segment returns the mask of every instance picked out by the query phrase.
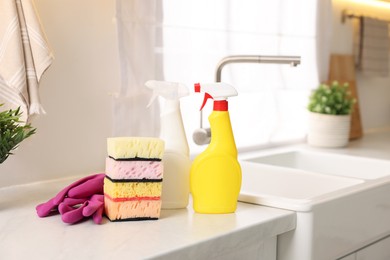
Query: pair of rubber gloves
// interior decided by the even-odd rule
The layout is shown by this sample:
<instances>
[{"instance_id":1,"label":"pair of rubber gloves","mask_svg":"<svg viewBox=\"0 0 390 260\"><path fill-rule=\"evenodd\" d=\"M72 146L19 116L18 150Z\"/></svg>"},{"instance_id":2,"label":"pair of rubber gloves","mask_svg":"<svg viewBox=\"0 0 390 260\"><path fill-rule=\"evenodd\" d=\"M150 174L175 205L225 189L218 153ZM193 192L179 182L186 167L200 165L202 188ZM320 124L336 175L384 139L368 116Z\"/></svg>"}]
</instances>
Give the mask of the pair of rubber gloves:
<instances>
[{"instance_id":1,"label":"pair of rubber gloves","mask_svg":"<svg viewBox=\"0 0 390 260\"><path fill-rule=\"evenodd\" d=\"M81 179L69 185L59 192L56 196L45 203L40 204L36 207L37 213L39 217L44 217L60 212L63 222L72 224L81 221L82 219L91 217L96 224L101 224L104 210L104 203L103 186L105 174L95 174Z\"/></svg>"}]
</instances>

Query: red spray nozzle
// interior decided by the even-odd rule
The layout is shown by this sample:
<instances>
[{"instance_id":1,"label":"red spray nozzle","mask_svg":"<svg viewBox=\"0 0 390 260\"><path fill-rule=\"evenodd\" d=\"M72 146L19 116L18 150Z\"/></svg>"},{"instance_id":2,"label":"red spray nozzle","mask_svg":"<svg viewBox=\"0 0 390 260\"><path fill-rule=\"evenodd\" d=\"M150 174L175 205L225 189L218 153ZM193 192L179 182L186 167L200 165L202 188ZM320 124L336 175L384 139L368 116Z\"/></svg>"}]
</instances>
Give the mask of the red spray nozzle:
<instances>
[{"instance_id":1,"label":"red spray nozzle","mask_svg":"<svg viewBox=\"0 0 390 260\"><path fill-rule=\"evenodd\" d=\"M225 83L221 83L203 84L197 83L195 84L194 85L194 91L198 93L201 92L205 93L204 99L201 107L200 110L202 110L206 103L209 98L214 99L214 110L219 111L227 111L228 109L227 102L227 98L231 96L235 96L237 95L237 91L232 86Z\"/></svg>"}]
</instances>

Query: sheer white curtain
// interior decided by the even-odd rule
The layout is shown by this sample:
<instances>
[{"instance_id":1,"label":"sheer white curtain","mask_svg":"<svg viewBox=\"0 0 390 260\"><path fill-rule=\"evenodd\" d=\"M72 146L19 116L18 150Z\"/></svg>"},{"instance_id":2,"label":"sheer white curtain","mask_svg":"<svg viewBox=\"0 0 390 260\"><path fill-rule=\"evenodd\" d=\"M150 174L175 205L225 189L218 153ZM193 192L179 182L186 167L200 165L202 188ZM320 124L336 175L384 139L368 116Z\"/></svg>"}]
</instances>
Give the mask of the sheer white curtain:
<instances>
[{"instance_id":1,"label":"sheer white curtain","mask_svg":"<svg viewBox=\"0 0 390 260\"><path fill-rule=\"evenodd\" d=\"M259 64L232 64L225 67L222 73L222 81L229 83L237 88L240 96L229 99L230 113L238 149L254 149L260 146L272 145L304 139L306 134L306 106L309 93L319 82L327 79L331 17L331 0L245 0L165 0L163 6L164 18L163 29L164 77L171 81L181 81L191 86L195 82L215 82L215 69L219 60L228 55L293 55L302 57L302 64L296 68L285 65ZM202 97L193 95L182 101L183 116L192 154L198 152L206 148L195 145L192 141L191 135L199 125L198 112ZM207 116L211 110L211 104L205 110L204 124L208 125Z\"/></svg>"},{"instance_id":2,"label":"sheer white curtain","mask_svg":"<svg viewBox=\"0 0 390 260\"><path fill-rule=\"evenodd\" d=\"M117 93L113 94L113 136L158 136L159 132L159 107L157 103L148 108L146 107L152 94L145 88L144 83L150 79L162 79L162 56L155 51L157 46L161 46L162 37L161 32L162 12L161 5L161 1L149 0L116 0L116 19L118 34L118 44L121 74L121 85Z\"/></svg>"},{"instance_id":3,"label":"sheer white curtain","mask_svg":"<svg viewBox=\"0 0 390 260\"><path fill-rule=\"evenodd\" d=\"M237 88L239 96L230 99L230 112L237 145L239 149L304 139L306 134L306 109L307 99L311 89L327 78L329 54L328 50L331 24L331 0L205 0L166 0L162 1L140 0L118 0L118 25L119 43L124 82L120 96L129 95L137 100L125 102L134 116L128 115L119 120L132 122L125 129L145 120L150 123L137 129L138 133L145 134L144 130L154 127L152 120L158 121L157 113L149 111L140 111L142 104L138 95L144 95L142 86L144 81L160 77L162 72L165 80L183 82L191 88L194 82L214 82L216 65L221 58L228 55L293 55L302 57L302 64L295 68L287 65L255 64L232 64L225 67L222 74L222 81L229 83ZM202 97L195 94L182 99L182 110L184 122L192 154L205 149L194 144L191 137L194 130L199 127L199 110ZM206 119L211 110L210 105L205 110L204 124L209 125ZM129 21L132 25L129 30L120 20ZM138 29L142 22L147 28ZM116 118L120 113L121 109L116 109ZM160 32L162 37L161 43L157 36ZM162 10L156 5L162 3Z\"/></svg>"}]
</instances>

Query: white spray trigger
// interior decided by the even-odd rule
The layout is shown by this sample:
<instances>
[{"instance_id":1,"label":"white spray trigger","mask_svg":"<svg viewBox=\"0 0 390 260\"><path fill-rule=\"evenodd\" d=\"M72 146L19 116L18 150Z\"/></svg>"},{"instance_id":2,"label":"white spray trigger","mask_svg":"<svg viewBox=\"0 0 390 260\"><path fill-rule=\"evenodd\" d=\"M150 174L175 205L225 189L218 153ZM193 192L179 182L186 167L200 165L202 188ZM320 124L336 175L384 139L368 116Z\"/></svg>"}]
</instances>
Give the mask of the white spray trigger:
<instances>
[{"instance_id":1,"label":"white spray trigger","mask_svg":"<svg viewBox=\"0 0 390 260\"><path fill-rule=\"evenodd\" d=\"M153 103L157 96L161 96L167 99L173 100L177 100L181 98L182 97L189 95L189 91L185 84L174 82L158 81L154 80L150 80L145 83L145 84L149 89L153 90L153 95L148 105L146 106L148 107Z\"/></svg>"},{"instance_id":2,"label":"white spray trigger","mask_svg":"<svg viewBox=\"0 0 390 260\"><path fill-rule=\"evenodd\" d=\"M153 102L154 102L158 95L157 94L156 95L154 91L153 94L148 104L147 103L147 108L149 108Z\"/></svg>"}]
</instances>

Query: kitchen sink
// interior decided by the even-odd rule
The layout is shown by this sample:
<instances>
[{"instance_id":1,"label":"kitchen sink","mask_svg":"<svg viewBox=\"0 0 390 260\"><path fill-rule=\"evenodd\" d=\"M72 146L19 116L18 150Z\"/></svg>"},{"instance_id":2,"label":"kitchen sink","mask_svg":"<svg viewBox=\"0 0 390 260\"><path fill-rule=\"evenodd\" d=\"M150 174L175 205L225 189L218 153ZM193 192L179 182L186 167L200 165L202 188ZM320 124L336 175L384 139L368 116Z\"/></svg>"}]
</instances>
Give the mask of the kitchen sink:
<instances>
[{"instance_id":1,"label":"kitchen sink","mask_svg":"<svg viewBox=\"0 0 390 260\"><path fill-rule=\"evenodd\" d=\"M374 239L390 235L390 161L340 154L300 149L301 150L290 150L267 153L261 152L253 153L248 156L240 156L240 162L242 170L242 184L239 200L245 202L295 211L297 215L297 228L285 234L278 238L278 259L283 260L292 259L307 260L338 259L372 243Z\"/></svg>"},{"instance_id":2,"label":"kitchen sink","mask_svg":"<svg viewBox=\"0 0 390 260\"><path fill-rule=\"evenodd\" d=\"M375 179L385 177L390 175L390 170L389 163L386 161L368 158L350 156L346 155L339 155L306 151L300 150L302 151L290 151L266 156L262 156L248 159L247 161L257 163L278 166L293 169L298 169L310 172L349 177L367 180Z\"/></svg>"},{"instance_id":3,"label":"kitchen sink","mask_svg":"<svg viewBox=\"0 0 390 260\"><path fill-rule=\"evenodd\" d=\"M314 204L319 200L336 195L338 191L363 183L364 180L321 174L316 174L298 169L267 165L250 160L240 162L243 174L241 192L238 200L252 203L286 209L302 211L309 211ZM255 158L256 161L261 158Z\"/></svg>"}]
</instances>

